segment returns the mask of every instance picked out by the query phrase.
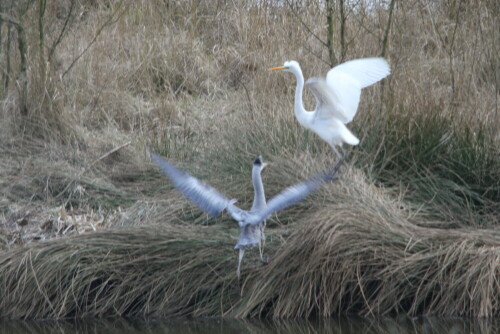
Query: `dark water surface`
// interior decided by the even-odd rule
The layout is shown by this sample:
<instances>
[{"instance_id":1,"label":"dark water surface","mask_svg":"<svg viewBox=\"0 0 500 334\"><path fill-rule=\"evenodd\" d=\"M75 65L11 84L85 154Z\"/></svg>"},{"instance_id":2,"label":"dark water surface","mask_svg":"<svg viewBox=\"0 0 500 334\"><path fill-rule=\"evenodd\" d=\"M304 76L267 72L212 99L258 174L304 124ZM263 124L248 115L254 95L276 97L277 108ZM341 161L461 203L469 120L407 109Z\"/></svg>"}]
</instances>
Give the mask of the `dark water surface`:
<instances>
[{"instance_id":1,"label":"dark water surface","mask_svg":"<svg viewBox=\"0 0 500 334\"><path fill-rule=\"evenodd\" d=\"M304 333L355 334L409 333L436 334L448 333L453 334L487 333L495 334L500 333L500 319L487 320L481 319L445 318L425 317L410 319L405 317L397 318L385 318L371 319L351 317L315 320L290 320L282 321L260 320L209 319L180 319L170 320L158 319L154 320L130 319L92 319L72 321L40 321L0 320L0 333L18 334L25 333L61 333L70 334L77 333L81 334L92 333L147 333L151 334L168 333L206 334L253 333L281 333L300 334Z\"/></svg>"}]
</instances>

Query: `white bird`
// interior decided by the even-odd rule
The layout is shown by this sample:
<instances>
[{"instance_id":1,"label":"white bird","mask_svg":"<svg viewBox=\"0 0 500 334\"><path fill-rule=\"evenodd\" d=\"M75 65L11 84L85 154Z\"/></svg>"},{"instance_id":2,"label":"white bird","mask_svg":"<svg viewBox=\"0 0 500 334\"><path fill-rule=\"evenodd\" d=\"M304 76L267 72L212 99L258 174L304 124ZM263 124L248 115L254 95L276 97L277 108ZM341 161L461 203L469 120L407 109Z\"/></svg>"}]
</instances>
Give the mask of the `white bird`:
<instances>
[{"instance_id":1,"label":"white bird","mask_svg":"<svg viewBox=\"0 0 500 334\"><path fill-rule=\"evenodd\" d=\"M151 153L152 159L172 182L175 187L185 196L214 218L218 216L226 209L230 216L238 222L240 229L239 239L234 248L239 250L239 257L236 276L240 277L240 267L245 250L253 248L255 245L259 245L259 250L264 239L265 220L274 213L284 209L300 201L325 182L337 178L337 173L343 161L342 159L330 170L312 177L301 183L289 187L285 189L266 203L265 194L261 176L261 172L267 164L263 162L261 156L254 160L252 172L252 179L254 187L254 200L251 210L243 210L234 205L235 199L229 199L212 187L174 166L161 157ZM262 260L262 250L260 254Z\"/></svg>"},{"instance_id":2,"label":"white bird","mask_svg":"<svg viewBox=\"0 0 500 334\"><path fill-rule=\"evenodd\" d=\"M302 98L304 79L299 63L295 61L286 61L283 66L268 69L269 71L282 70L293 73L297 80L294 109L297 120L304 127L313 131L329 144L340 158L341 156L335 146L340 146L344 143L351 145L359 145L359 140L345 125L353 119L357 111L362 88L372 85L390 74L390 66L384 58L365 58L346 62L334 67L328 71L326 79L318 78L311 78L305 83L316 98L316 108L313 112L306 111L303 105Z\"/></svg>"}]
</instances>

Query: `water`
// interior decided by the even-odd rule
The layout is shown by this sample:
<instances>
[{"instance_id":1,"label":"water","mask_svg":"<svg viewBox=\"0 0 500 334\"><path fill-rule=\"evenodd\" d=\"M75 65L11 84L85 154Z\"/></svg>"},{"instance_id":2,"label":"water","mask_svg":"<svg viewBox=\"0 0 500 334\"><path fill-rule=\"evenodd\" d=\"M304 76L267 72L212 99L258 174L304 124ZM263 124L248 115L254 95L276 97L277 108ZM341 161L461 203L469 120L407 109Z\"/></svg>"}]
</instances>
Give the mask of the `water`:
<instances>
[{"instance_id":1,"label":"water","mask_svg":"<svg viewBox=\"0 0 500 334\"><path fill-rule=\"evenodd\" d=\"M83 334L92 333L122 333L126 334L139 333L157 334L162 333L211 334L248 333L285 333L294 334L317 333L340 334L379 334L386 333L403 334L407 333L438 334L468 334L472 333L491 334L500 333L500 319L487 320L483 319L444 318L426 317L411 319L405 317L370 319L351 317L341 317L343 318L312 320L290 320L282 321L260 320L208 319L178 319L172 320L156 319L152 320L124 319L90 319L74 321L38 321L0 320L0 333L18 334L25 333L47 334L58 333L70 334L75 333Z\"/></svg>"}]
</instances>

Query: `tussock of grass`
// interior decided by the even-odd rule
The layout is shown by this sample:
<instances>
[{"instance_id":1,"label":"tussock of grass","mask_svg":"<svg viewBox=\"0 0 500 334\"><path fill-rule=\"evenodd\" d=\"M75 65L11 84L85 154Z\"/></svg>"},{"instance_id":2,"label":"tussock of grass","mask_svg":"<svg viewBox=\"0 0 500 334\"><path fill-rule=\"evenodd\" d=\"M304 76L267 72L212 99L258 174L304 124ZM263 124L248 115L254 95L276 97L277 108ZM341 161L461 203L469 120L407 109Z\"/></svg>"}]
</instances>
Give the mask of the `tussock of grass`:
<instances>
[{"instance_id":1,"label":"tussock of grass","mask_svg":"<svg viewBox=\"0 0 500 334\"><path fill-rule=\"evenodd\" d=\"M231 237L223 227L195 227L183 225L164 225L163 228L142 228L138 230L121 230L83 235L72 239L58 240L35 245L30 250L20 249L10 257L2 253L1 268L10 268L17 272L14 276L1 274L5 279L2 284L2 316L9 317L50 318L129 315L144 316L202 315L219 314L239 298L235 273L236 258ZM20 271L16 269L22 262L24 269ZM33 296L21 303L23 297Z\"/></svg>"},{"instance_id":2,"label":"tussock of grass","mask_svg":"<svg viewBox=\"0 0 500 334\"><path fill-rule=\"evenodd\" d=\"M126 318L106 319L94 319L46 321L36 321L16 320L0 321L0 329L4 332L27 333L40 332L47 333L56 331L73 332L96 332L103 331L107 333L135 332L152 333L166 330L187 333L197 333L205 331L214 332L226 331L245 334L250 333L290 333L297 334L320 333L362 333L368 330L374 334L399 333L411 330L411 333L420 334L437 334L453 332L457 334L476 333L486 334L499 332L500 324L497 319L445 319L438 317L409 318L401 317L397 319L387 318L379 318L373 319L351 317L347 318L340 317L331 319L307 320L268 320L204 318L187 319L130 319Z\"/></svg>"},{"instance_id":3,"label":"tussock of grass","mask_svg":"<svg viewBox=\"0 0 500 334\"><path fill-rule=\"evenodd\" d=\"M348 179L343 181L343 188L330 187L323 208L305 218L302 226L296 229L277 253L272 263L262 270L262 283L253 285L246 295L245 306L238 310L238 316L268 315L279 318L286 317L328 316L335 313L355 313L364 315L406 313L411 314L467 315L486 316L498 314L500 305L499 274L500 245L498 232L467 230L451 231L444 229L421 228L413 224L400 204L389 199L371 187L361 186Z\"/></svg>"},{"instance_id":4,"label":"tussock of grass","mask_svg":"<svg viewBox=\"0 0 500 334\"><path fill-rule=\"evenodd\" d=\"M172 224L165 221L161 227L142 227L138 229L118 229L41 243L0 254L1 294L0 313L5 317L47 318L126 315L131 316L268 316L276 318L289 318L332 315L342 313L367 315L416 314L431 314L453 316L492 316L498 314L500 306L500 266L500 237L496 231L437 229L417 226L410 222L414 219L401 203L392 199L382 190L368 184L360 172L347 170L341 181L324 186L309 209L295 214L301 217L282 227L270 228L265 251L272 261L262 267L255 252L244 261L241 286L237 282L235 271L236 256L232 250L237 234L236 224L222 222L209 226L197 226L183 222Z\"/></svg>"},{"instance_id":5,"label":"tussock of grass","mask_svg":"<svg viewBox=\"0 0 500 334\"><path fill-rule=\"evenodd\" d=\"M460 128L453 124L453 120L436 112L429 115L413 114L407 109L402 112L389 113L386 119L376 121L376 127L368 127L369 134L364 144L359 148L362 152L359 159L369 165L369 171L372 176L382 181L388 186L397 186L402 183L408 187L407 198L415 202L428 202L436 216L443 220L447 220L450 224L492 226L498 218L498 212L495 208L498 204L500 192L500 176L498 168L498 158L500 151L493 135L494 129L491 125L485 125L473 130Z\"/></svg>"}]
</instances>

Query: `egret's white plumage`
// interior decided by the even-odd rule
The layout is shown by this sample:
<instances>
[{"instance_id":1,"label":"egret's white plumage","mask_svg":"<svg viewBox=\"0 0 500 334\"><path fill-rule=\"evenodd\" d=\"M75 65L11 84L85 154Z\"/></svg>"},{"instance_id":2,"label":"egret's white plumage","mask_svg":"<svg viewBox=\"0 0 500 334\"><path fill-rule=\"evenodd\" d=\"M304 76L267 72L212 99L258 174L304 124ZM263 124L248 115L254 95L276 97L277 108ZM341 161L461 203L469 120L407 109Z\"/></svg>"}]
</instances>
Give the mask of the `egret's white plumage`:
<instances>
[{"instance_id":1,"label":"egret's white plumage","mask_svg":"<svg viewBox=\"0 0 500 334\"><path fill-rule=\"evenodd\" d=\"M311 78L305 83L316 98L316 108L313 112L306 111L303 105L302 98L304 79L299 63L295 61L286 61L283 66L268 69L272 70L283 70L293 73L297 80L294 109L296 117L300 124L306 128L311 130L332 146L335 152L340 156L335 146L341 146L343 142L353 146L359 144L359 140L345 125L353 119L357 111L362 89L377 82L390 74L390 66L384 58L365 58L349 61L334 67L328 71L326 79L318 78Z\"/></svg>"},{"instance_id":2,"label":"egret's white plumage","mask_svg":"<svg viewBox=\"0 0 500 334\"><path fill-rule=\"evenodd\" d=\"M213 217L219 216L225 210L238 222L240 229L239 239L235 246L239 251L239 258L237 270L238 278L240 271L240 266L245 250L252 248L257 245L260 247L264 237L265 220L274 213L284 209L300 201L322 184L337 177L337 172L343 160L339 161L331 170L317 175L301 183L289 187L285 189L266 203L265 194L261 176L261 172L266 165L259 156L254 162L252 172L252 180L254 187L254 200L251 210L243 210L234 205L235 199L231 200L212 187L174 166L161 157L155 154L151 154L153 161L161 168L163 172L172 182L174 186L188 198Z\"/></svg>"}]
</instances>

